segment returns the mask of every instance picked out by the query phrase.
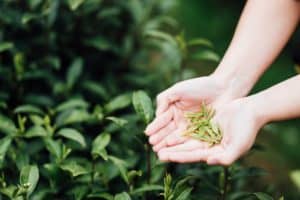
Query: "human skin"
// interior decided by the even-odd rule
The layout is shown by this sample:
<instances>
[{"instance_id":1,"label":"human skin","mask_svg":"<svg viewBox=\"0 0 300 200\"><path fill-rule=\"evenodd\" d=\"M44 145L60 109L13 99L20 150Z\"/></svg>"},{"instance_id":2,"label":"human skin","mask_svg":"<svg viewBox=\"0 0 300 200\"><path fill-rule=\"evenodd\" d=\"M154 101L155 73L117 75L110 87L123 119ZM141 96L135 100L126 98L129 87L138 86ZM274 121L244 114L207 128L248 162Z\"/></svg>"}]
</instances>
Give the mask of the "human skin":
<instances>
[{"instance_id":1,"label":"human skin","mask_svg":"<svg viewBox=\"0 0 300 200\"><path fill-rule=\"evenodd\" d=\"M220 127L223 134L223 138L221 143L210 148L199 141L195 140L190 140L184 143L170 147L163 148L157 153L161 161L169 161L183 163L204 161L210 164L230 165L232 163L251 148L260 129L266 124L273 121L277 121L300 117L300 93L294 91L299 91L300 87L300 75L298 75L285 81L257 94L235 100L219 108L216 112L214 120Z\"/></svg>"},{"instance_id":2,"label":"human skin","mask_svg":"<svg viewBox=\"0 0 300 200\"><path fill-rule=\"evenodd\" d=\"M157 152L166 146L170 146L187 143L192 145L195 141L182 137L182 133L186 128L186 122L184 118L184 113L188 111L193 111L199 109L199 105L204 101L217 109L236 99L247 95L257 80L263 73L277 56L286 43L296 27L299 20L300 11L300 7L298 2L291 0L277 0L271 1L252 0L247 2L230 45L218 67L212 75L206 77L202 77L180 82L171 87L158 95L156 117L152 123L146 128L145 133L149 136L149 142L153 145L153 149ZM202 146L206 147L207 145L200 142Z\"/></svg>"}]
</instances>

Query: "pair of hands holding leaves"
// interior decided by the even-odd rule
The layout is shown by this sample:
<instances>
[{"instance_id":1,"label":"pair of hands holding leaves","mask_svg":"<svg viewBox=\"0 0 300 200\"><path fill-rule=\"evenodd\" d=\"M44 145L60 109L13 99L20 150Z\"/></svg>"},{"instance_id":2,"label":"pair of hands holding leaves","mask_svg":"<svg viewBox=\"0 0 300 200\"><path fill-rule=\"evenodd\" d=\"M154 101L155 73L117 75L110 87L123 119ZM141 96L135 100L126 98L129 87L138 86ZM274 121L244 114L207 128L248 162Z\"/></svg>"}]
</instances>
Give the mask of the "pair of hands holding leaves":
<instances>
[{"instance_id":1,"label":"pair of hands holding leaves","mask_svg":"<svg viewBox=\"0 0 300 200\"><path fill-rule=\"evenodd\" d=\"M149 141L161 161L170 162L186 163L193 162L203 162L214 165L218 164L223 165L229 165L250 149L254 142L258 131L264 125L258 118L254 109L251 109L251 105L246 98L239 98L235 99L228 88L223 84L215 77L212 75L210 76L197 78L184 81L177 83L168 89L159 94L157 98L157 104L156 117L148 126L144 132L149 136ZM194 111L199 111L202 101L210 106L216 111L213 120L220 128L223 135L221 143L210 147L207 143L183 136L183 132L187 129L187 122L183 113Z\"/></svg>"}]
</instances>

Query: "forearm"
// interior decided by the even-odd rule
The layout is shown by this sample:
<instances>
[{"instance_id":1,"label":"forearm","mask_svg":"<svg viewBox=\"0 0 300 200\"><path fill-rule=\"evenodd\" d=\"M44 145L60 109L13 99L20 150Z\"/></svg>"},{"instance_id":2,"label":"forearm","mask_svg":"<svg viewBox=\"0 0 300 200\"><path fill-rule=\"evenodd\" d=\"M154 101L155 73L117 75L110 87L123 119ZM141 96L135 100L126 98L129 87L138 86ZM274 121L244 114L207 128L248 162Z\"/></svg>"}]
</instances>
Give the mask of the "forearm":
<instances>
[{"instance_id":1,"label":"forearm","mask_svg":"<svg viewBox=\"0 0 300 200\"><path fill-rule=\"evenodd\" d=\"M256 114L260 122L264 124L272 121L276 121L290 119L295 118L300 116L300 74L294 77L287 80L268 89L254 95L245 98L247 104Z\"/></svg>"},{"instance_id":2,"label":"forearm","mask_svg":"<svg viewBox=\"0 0 300 200\"><path fill-rule=\"evenodd\" d=\"M293 32L298 23L300 14L300 3L293 0L274 0L270 1L258 0L249 0L246 5L243 12L231 43L222 60L219 66L213 74L218 77L231 88L231 95L235 98L244 96L249 93L249 92L257 80L273 61L277 56L285 45Z\"/></svg>"}]
</instances>

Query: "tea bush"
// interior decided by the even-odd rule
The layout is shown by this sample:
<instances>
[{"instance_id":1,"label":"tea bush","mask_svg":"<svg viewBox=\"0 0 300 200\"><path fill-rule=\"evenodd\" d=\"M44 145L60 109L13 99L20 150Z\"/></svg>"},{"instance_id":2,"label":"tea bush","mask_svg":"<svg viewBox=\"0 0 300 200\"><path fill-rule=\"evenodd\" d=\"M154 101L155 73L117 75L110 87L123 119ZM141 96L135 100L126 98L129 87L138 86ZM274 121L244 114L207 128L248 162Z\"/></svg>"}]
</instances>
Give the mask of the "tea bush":
<instances>
[{"instance_id":1,"label":"tea bush","mask_svg":"<svg viewBox=\"0 0 300 200\"><path fill-rule=\"evenodd\" d=\"M190 60L204 60L215 63L220 58L214 53L211 42L203 39L186 40L175 19L169 16L175 1L137 0L9 0L1 0L0 5L0 130L1 134L0 147L0 199L30 200L50 199L104 199L111 200L148 199L182 200L187 199L273 199L268 195L257 191L275 192L263 183L250 188L253 178L267 173L256 167L244 167L240 162L228 168L218 166L208 167L202 163L181 165L160 163L148 145L143 130L153 117L153 105L149 96L153 97L160 91L176 81L196 76L196 73L186 66Z\"/></svg>"}]
</instances>

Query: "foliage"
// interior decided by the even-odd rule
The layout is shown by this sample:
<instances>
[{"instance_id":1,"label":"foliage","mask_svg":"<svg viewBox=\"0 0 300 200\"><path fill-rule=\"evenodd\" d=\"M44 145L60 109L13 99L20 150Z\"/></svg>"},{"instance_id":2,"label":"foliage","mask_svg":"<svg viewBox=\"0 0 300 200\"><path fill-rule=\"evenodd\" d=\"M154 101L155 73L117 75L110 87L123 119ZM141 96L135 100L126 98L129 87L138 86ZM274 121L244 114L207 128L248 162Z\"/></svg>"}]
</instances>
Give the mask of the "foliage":
<instances>
[{"instance_id":1,"label":"foliage","mask_svg":"<svg viewBox=\"0 0 300 200\"><path fill-rule=\"evenodd\" d=\"M153 117L153 104L148 94L153 97L156 93L176 81L197 75L186 67L188 60L204 60L214 62L218 60L210 42L204 39L187 40L179 30L177 22L168 14L175 1L130 0L126 1L110 0L1 0L0 5L0 129L1 134L0 147L0 187L1 199L33 200L48 199L105 199L110 200L147 199L211 199L224 198L226 194L229 199L273 199L265 194L255 193L254 189L265 190L265 185L259 188L248 188L251 178L264 174L260 169L243 167L238 163L227 169L215 166L209 167L203 164L183 165L164 164L159 162L151 150L143 133L145 126ZM165 175L167 171L173 175Z\"/></svg>"}]
</instances>

